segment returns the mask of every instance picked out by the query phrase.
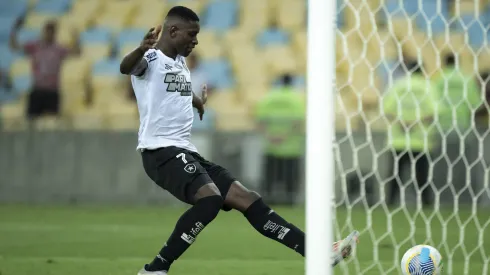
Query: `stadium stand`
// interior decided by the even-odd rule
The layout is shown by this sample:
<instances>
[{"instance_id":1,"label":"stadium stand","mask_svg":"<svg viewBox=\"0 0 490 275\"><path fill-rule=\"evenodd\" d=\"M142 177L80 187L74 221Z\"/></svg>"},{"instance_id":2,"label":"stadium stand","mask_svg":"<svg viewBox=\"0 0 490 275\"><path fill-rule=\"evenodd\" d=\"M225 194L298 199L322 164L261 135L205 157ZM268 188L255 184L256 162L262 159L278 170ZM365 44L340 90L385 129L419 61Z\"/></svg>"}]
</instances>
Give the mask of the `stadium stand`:
<instances>
[{"instance_id":1,"label":"stadium stand","mask_svg":"<svg viewBox=\"0 0 490 275\"><path fill-rule=\"evenodd\" d=\"M101 128L126 129L137 127L137 121L125 118L137 116L133 102L122 96L127 84L119 73L117 63L125 53L137 46L144 33L151 27L160 23L168 9L174 5L185 5L197 11L202 20L202 31L199 37L200 43L196 50L209 77L208 81L217 89L209 104L214 110L212 118L217 120L195 123L198 129L244 130L253 127L252 117L248 114L257 101L274 85L282 73L293 73L304 90L306 65L306 29L307 11L306 0L146 0L144 4L136 0L18 0L0 2L0 70L9 73L14 93L0 92L2 120L23 116L25 105L23 101L30 84L30 63L22 53L12 52L8 45L10 30L18 18L25 18L18 38L21 43L38 38L41 25L49 19L56 19L59 23L58 40L70 48L78 38L81 42L82 54L65 62L62 69L63 115L68 122L62 125L83 129ZM342 96L337 108L356 112L361 106L366 114L375 113L379 98L378 91L382 91L387 84L400 55L417 58L420 54L430 74L436 76L441 68L437 59L452 49L461 55L461 66L469 73L475 64L470 52L482 49L477 67L488 70L490 57L487 49L487 31L484 27L490 22L490 7L487 1L481 0L479 5L463 1L442 1L440 5L433 1L353 1L337 0L339 35L337 41L337 85ZM43 122L47 129L60 124ZM356 120L355 115L347 115L345 119ZM409 31L409 26L416 26L415 32ZM402 46L402 53L398 52L397 44ZM467 35L469 43L465 43L465 31ZM346 124L339 122L339 130Z\"/></svg>"}]
</instances>

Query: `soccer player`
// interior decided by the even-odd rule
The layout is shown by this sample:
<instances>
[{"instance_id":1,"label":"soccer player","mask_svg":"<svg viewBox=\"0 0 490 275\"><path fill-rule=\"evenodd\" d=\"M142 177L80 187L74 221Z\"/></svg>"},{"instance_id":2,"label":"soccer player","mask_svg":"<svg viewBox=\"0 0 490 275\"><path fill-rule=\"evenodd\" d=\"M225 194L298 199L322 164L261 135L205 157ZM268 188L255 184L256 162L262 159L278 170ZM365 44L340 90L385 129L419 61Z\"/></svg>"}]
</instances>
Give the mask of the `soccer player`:
<instances>
[{"instance_id":1,"label":"soccer player","mask_svg":"<svg viewBox=\"0 0 490 275\"><path fill-rule=\"evenodd\" d=\"M197 109L201 120L204 113L204 107L207 97L207 91L204 85L201 97L196 96L192 90L190 73L184 60L198 43L197 36L200 30L199 18L192 10L178 5L169 11L162 26L151 28L142 41L140 46L125 56L120 65L120 73L130 75L140 115L140 126L137 150L141 152L144 169L150 178L158 185L180 200L192 206L178 220L173 232L157 256L137 274L142 275L162 275L167 274L171 266L192 244L198 235L218 214L221 210L228 211L235 209L241 212L252 226L261 234L286 246L304 256L305 252L305 233L284 219L267 205L256 192L248 190L226 169L200 156L195 146L190 142L191 128L193 121L193 107ZM358 232L354 231L348 238L334 244L334 257L331 261L333 266L351 254L352 249L356 244Z\"/></svg>"}]
</instances>

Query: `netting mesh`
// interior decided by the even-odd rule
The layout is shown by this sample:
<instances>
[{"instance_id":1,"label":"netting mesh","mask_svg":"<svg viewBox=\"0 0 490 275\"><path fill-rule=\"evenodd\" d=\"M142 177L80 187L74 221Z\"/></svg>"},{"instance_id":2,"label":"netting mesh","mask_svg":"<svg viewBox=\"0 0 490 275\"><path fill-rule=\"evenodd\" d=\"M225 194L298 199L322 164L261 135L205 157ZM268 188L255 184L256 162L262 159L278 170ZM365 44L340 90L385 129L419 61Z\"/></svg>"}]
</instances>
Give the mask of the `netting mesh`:
<instances>
[{"instance_id":1,"label":"netting mesh","mask_svg":"<svg viewBox=\"0 0 490 275\"><path fill-rule=\"evenodd\" d=\"M440 251L444 260L444 274L490 274L490 221L489 154L487 89L490 66L490 49L487 36L490 13L489 1L479 0L337 0L338 15L336 53L337 87L336 124L338 130L335 149L336 167L336 232L344 237L351 229L358 229L362 236L356 259L336 270L334 274L400 274L400 259L407 249L417 244L430 244ZM403 88L389 107L387 102L397 84L416 75L421 75L424 95L414 93L416 89L412 81ZM402 133L406 140L397 142L393 140ZM406 109L413 109L411 116L405 116ZM415 63L421 65L421 72L417 73ZM415 143L416 138L422 145Z\"/></svg>"}]
</instances>

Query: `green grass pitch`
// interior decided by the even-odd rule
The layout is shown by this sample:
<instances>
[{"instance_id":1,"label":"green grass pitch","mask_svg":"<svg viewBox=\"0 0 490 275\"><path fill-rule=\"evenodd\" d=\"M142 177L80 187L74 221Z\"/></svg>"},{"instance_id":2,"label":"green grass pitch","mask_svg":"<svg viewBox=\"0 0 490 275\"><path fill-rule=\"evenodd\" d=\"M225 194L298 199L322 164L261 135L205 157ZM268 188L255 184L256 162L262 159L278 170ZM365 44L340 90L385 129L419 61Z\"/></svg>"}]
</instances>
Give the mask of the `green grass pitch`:
<instances>
[{"instance_id":1,"label":"green grass pitch","mask_svg":"<svg viewBox=\"0 0 490 275\"><path fill-rule=\"evenodd\" d=\"M0 275L21 275L25 274L48 275L135 275L142 265L153 258L172 230L175 222L184 209L155 206L148 207L74 206L38 206L0 205ZM341 264L335 270L335 274L399 274L399 259L406 249L417 243L432 244L440 250L444 258L445 274L466 275L490 274L490 227L490 210L479 210L475 215L469 210L459 210L457 215L451 214L452 210L444 210L437 214L427 211L423 214L412 209L407 212L390 211L393 215L388 215L380 208L367 215L364 209L337 209L337 221L343 236L355 227L361 231L361 239L356 258ZM206 228L186 254L173 265L171 274L182 275L269 275L285 274L296 275L304 274L304 262L302 257L278 244L259 235L238 212L222 212L214 222ZM300 227L304 226L304 208L275 208L277 212ZM410 224L409 219L416 221Z\"/></svg>"}]
</instances>

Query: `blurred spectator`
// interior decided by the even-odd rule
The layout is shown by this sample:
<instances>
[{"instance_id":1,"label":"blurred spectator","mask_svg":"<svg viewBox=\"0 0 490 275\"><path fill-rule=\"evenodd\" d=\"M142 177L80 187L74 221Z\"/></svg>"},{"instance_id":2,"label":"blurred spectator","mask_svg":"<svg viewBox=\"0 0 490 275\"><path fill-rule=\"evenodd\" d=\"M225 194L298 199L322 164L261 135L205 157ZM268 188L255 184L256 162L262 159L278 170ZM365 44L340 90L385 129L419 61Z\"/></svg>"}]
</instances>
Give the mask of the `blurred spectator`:
<instances>
[{"instance_id":1,"label":"blurred spectator","mask_svg":"<svg viewBox=\"0 0 490 275\"><path fill-rule=\"evenodd\" d=\"M473 112L477 112L483 105L483 99L475 78L470 75L465 75L460 69L456 56L452 54L445 56L445 66L441 75L435 82L435 87L440 94L440 101L442 110L439 114L438 122L443 130L445 135L449 134L453 129L459 133L463 133L472 126Z\"/></svg>"},{"instance_id":2,"label":"blurred spectator","mask_svg":"<svg viewBox=\"0 0 490 275\"><path fill-rule=\"evenodd\" d=\"M206 84L208 89L208 97L212 93L214 89L213 87L213 83L209 83L206 71L204 69L200 64L200 57L195 53L193 53L186 58L186 62L187 66L191 73L192 88L194 92L197 96L201 97L202 88L203 84Z\"/></svg>"},{"instance_id":3,"label":"blurred spectator","mask_svg":"<svg viewBox=\"0 0 490 275\"><path fill-rule=\"evenodd\" d=\"M260 100L257 106L256 115L256 119L262 132L266 138L266 150L264 174L264 179L265 193L271 203L280 203L293 204L300 180L300 168L301 158L304 153L304 124L306 109L305 103L303 95L295 90L292 85L292 77L289 75L283 75L282 86L273 90ZM279 189L285 190L287 198L282 201L276 201L273 192Z\"/></svg>"},{"instance_id":4,"label":"blurred spectator","mask_svg":"<svg viewBox=\"0 0 490 275\"><path fill-rule=\"evenodd\" d=\"M15 25L10 36L10 47L14 50L21 50L32 59L32 67L33 81L31 90L28 101L27 114L29 118L36 118L45 114L58 115L60 108L60 95L59 86L61 65L65 58L70 54L80 54L80 49L79 44L77 39L73 50L68 49L57 43L56 39L57 31L57 26L56 22L52 21L47 22L43 28L42 37L38 40L28 42L22 46L17 39L17 34L23 22L20 19Z\"/></svg>"},{"instance_id":5,"label":"blurred spectator","mask_svg":"<svg viewBox=\"0 0 490 275\"><path fill-rule=\"evenodd\" d=\"M0 70L0 90L10 91L11 87L12 87L10 79L7 73L6 73L2 70Z\"/></svg>"},{"instance_id":6,"label":"blurred spectator","mask_svg":"<svg viewBox=\"0 0 490 275\"><path fill-rule=\"evenodd\" d=\"M480 74L480 77L481 81L478 81L479 85L481 91L482 105L479 109L475 111L475 119L479 121L484 120L488 121L489 110L487 106L490 101L490 73L489 71L485 71ZM486 122L487 126L488 128L488 122L487 124Z\"/></svg>"},{"instance_id":7,"label":"blurred spectator","mask_svg":"<svg viewBox=\"0 0 490 275\"><path fill-rule=\"evenodd\" d=\"M422 191L422 202L425 206L433 204L433 195L428 182L429 170L429 162L428 155L433 148L434 144L434 132L435 128L432 124L437 114L437 101L438 96L437 92L429 81L423 76L421 67L418 63L408 61L407 68L411 74L394 82L393 86L388 89L384 95L383 104L384 113L391 122L388 131L388 144L395 150L395 159L392 163L391 171L390 175L391 179L388 185L389 192L387 202L388 205L393 205L400 194L402 171L411 171L411 175L415 174L415 182Z\"/></svg>"}]
</instances>

